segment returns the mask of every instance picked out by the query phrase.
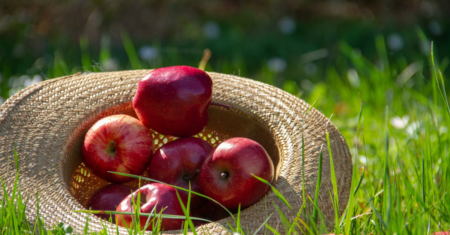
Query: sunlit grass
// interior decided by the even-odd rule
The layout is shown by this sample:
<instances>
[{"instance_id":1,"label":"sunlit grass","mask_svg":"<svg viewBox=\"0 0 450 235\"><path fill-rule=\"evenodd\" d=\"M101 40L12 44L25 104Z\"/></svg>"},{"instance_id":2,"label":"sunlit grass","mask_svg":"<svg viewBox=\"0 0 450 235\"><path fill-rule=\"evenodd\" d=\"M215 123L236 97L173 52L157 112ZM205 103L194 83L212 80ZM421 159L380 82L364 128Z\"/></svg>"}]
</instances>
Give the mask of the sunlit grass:
<instances>
[{"instance_id":1,"label":"sunlit grass","mask_svg":"<svg viewBox=\"0 0 450 235\"><path fill-rule=\"evenodd\" d=\"M331 120L339 129L345 138L351 150L354 166L349 200L345 212L341 215L336 213L333 221L327 221L317 205L319 190L313 195L305 195L301 210L285 214L275 207L281 218L280 227L270 227L267 222L271 219L272 214L267 215L267 219L259 228L256 233L280 234L281 228L289 234L295 234L301 232L308 234L323 234L329 232L349 234L431 234L436 231L445 231L450 229L450 148L450 108L445 80L446 59L436 58L433 47L430 56L424 57L422 61L390 60L383 36L378 36L373 43L379 57L372 61L344 42L339 44L335 61L325 68L325 78L312 85L310 90L300 91L299 84L293 80L286 80L281 85L277 83L280 74L273 73L263 66L255 79L279 86L307 101L328 117L333 116ZM71 233L71 226L66 224L48 225L39 216L39 204L36 218L31 225L25 213L28 198L23 198L16 180L14 187L8 191L2 180L2 199L0 211L0 234L60 234ZM99 56L100 68L94 68L88 42L84 38L80 39L81 63L82 71L100 71L102 64L114 56L108 45L108 38L104 37ZM126 53L129 59L129 68L137 69L151 67L151 65L139 59L137 51L127 33L123 31L121 35ZM47 77L57 77L71 74L78 65L68 64L62 53L55 52L54 63L48 70ZM245 70L245 61L239 61L214 67L210 65L205 65L206 71L223 72L219 68L229 69L233 67L237 76L239 67ZM344 202L338 200L337 194L338 190L333 165L331 165L331 177L333 188L329 193L335 210ZM246 234L248 229L241 227L240 213L231 215L236 224L223 229ZM187 214L184 232L193 229L192 218ZM272 188L277 196L292 210L289 204L279 192ZM334 224L334 231L326 231L326 225ZM129 230L131 234L142 234L139 230ZM89 233L89 225L86 219L85 234ZM318 170L321 176L322 151ZM412 67L418 68L418 72L408 73ZM418 40L424 40L423 35L419 33ZM199 62L201 58L201 52L194 64ZM172 61L182 62L179 56ZM316 183L317 189L321 182L320 177ZM152 214L156 218L165 216L158 214ZM329 151L330 161L335 156ZM312 208L312 214L304 214L309 212L308 208ZM160 231L156 225L154 233ZM193 64L191 60L184 64Z\"/></svg>"}]
</instances>

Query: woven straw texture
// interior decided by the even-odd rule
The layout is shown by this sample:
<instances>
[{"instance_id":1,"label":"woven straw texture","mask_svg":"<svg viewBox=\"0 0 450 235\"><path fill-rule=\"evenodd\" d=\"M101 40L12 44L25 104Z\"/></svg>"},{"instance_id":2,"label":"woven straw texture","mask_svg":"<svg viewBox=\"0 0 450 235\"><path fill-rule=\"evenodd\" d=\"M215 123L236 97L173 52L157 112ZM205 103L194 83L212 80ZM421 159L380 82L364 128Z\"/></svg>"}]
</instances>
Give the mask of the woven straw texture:
<instances>
[{"instance_id":1,"label":"woven straw texture","mask_svg":"<svg viewBox=\"0 0 450 235\"><path fill-rule=\"evenodd\" d=\"M138 70L116 72L80 74L45 81L22 90L6 101L0 108L0 175L4 180L8 190L12 190L16 172L13 149L17 150L20 173L19 181L22 187L22 194L29 197L27 213L32 221L36 214L36 193L39 192L39 213L49 227L61 222L73 227L75 233L83 233L87 214L72 212L76 210L83 210L87 199L98 188L106 184L91 174L81 163L81 144L85 133L96 121L105 116L122 113L135 116L131 102L135 93L138 81L150 70ZM317 177L320 148L323 144L323 163L322 182L319 198L319 207L329 221L334 221L334 211L329 193L332 189L329 157L326 145L326 130L330 134L331 146L338 183L339 203L339 211L341 215L348 201L351 181L352 167L351 156L346 142L334 125L322 114L314 108L303 118L310 105L299 99L275 87L244 78L216 73L209 73L213 80L213 102L231 105L229 110L219 107L209 107L210 123L200 135L214 145L230 137L243 136L256 140L266 148L276 167L276 178L273 183L289 202L295 212L301 207L303 190L309 195L314 195ZM241 212L241 226L253 233L266 219L268 215L273 214L268 223L275 228L281 220L274 203L289 217L293 217L291 211L270 191L264 199ZM196 229L200 233L227 234L221 225L227 226L227 222L233 224L233 220L229 217L215 223L206 224ZM98 231L103 228L101 220L95 216L89 216L90 232ZM304 159L305 189L302 185L302 124L303 128L305 154ZM154 133L155 143L159 146L172 139ZM105 223L108 230L115 231L115 225ZM121 234L128 234L124 228L119 228ZM166 234L176 234L180 231L167 231Z\"/></svg>"}]
</instances>

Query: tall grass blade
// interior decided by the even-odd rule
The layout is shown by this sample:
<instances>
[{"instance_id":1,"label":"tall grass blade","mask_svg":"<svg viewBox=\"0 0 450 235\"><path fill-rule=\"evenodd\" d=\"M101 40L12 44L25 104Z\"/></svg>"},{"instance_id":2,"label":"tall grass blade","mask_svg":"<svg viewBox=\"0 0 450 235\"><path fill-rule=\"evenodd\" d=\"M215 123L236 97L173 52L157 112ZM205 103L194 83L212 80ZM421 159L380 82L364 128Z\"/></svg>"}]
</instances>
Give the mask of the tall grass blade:
<instances>
[{"instance_id":1,"label":"tall grass blade","mask_svg":"<svg viewBox=\"0 0 450 235\"><path fill-rule=\"evenodd\" d=\"M0 233L2 228L6 227L5 222L6 213L5 206L6 203L5 200L7 196L3 196L1 201L0 214ZM3 180L0 176L0 178L2 184L2 189L3 187ZM7 192L5 191L3 191L3 195L7 195Z\"/></svg>"},{"instance_id":2,"label":"tall grass blade","mask_svg":"<svg viewBox=\"0 0 450 235\"><path fill-rule=\"evenodd\" d=\"M378 229L382 230L384 226L385 229L387 227L383 219L381 214L380 213L374 206L372 201L369 202L371 203L369 203L372 208L372 209L375 213L376 216L380 223L380 227Z\"/></svg>"},{"instance_id":3,"label":"tall grass blade","mask_svg":"<svg viewBox=\"0 0 450 235\"><path fill-rule=\"evenodd\" d=\"M290 231L291 224L287 218L275 202L272 202L273 205L275 209L276 209L280 216L282 225L285 231Z\"/></svg>"},{"instance_id":4,"label":"tall grass blade","mask_svg":"<svg viewBox=\"0 0 450 235\"><path fill-rule=\"evenodd\" d=\"M109 36L105 34L103 34L101 40L100 44L100 49L99 62L102 63L106 62L107 60L111 58L111 50L110 48L111 44L111 40Z\"/></svg>"},{"instance_id":5,"label":"tall grass blade","mask_svg":"<svg viewBox=\"0 0 450 235\"><path fill-rule=\"evenodd\" d=\"M297 226L300 229L301 233L306 234L313 234L313 232L310 228L303 220L298 217L296 217L294 222ZM299 225L296 223L295 222L295 221L299 221L306 229L306 231ZM309 232L306 232L307 231Z\"/></svg>"},{"instance_id":6,"label":"tall grass blade","mask_svg":"<svg viewBox=\"0 0 450 235\"><path fill-rule=\"evenodd\" d=\"M55 52L54 55L54 60L52 73L51 77L59 77L64 76L69 74L69 70L67 65L61 53L57 52Z\"/></svg>"},{"instance_id":7,"label":"tall grass blade","mask_svg":"<svg viewBox=\"0 0 450 235\"><path fill-rule=\"evenodd\" d=\"M350 234L350 231L352 223L351 218L353 217L354 213L355 200L356 194L364 176L364 171L363 171L360 177L359 181L354 189L353 193L350 194L350 196L347 207L342 217L342 219L340 225L341 227L344 223L345 224L344 231L345 234ZM352 186L354 186L355 178L353 177L356 177L358 172L356 167L353 167L353 175Z\"/></svg>"},{"instance_id":8,"label":"tall grass blade","mask_svg":"<svg viewBox=\"0 0 450 235\"><path fill-rule=\"evenodd\" d=\"M242 229L240 221L241 207L239 203L238 209L236 223L236 232L238 233L242 233L243 230Z\"/></svg>"},{"instance_id":9,"label":"tall grass blade","mask_svg":"<svg viewBox=\"0 0 450 235\"><path fill-rule=\"evenodd\" d=\"M363 167L360 178L354 190L353 194L354 194L355 196L358 191L360 187L363 180L364 176L365 169Z\"/></svg>"},{"instance_id":10,"label":"tall grass blade","mask_svg":"<svg viewBox=\"0 0 450 235\"><path fill-rule=\"evenodd\" d=\"M212 201L223 208L225 210L229 213L233 220L235 220L233 213L232 213L225 207L215 200L209 197L197 192L177 186L168 184L164 182L160 181L145 177L129 174L125 173L109 171L109 173L111 173L119 175L126 176L139 179L142 179L154 182L163 184L168 185L175 188L176 189L188 192L202 197Z\"/></svg>"},{"instance_id":11,"label":"tall grass blade","mask_svg":"<svg viewBox=\"0 0 450 235\"><path fill-rule=\"evenodd\" d=\"M316 207L319 214L321 217L322 218L323 216L324 221L330 225L330 226L334 226L332 222L328 220L320 209L318 205L319 204L314 203L314 202L308 195L308 199L310 202L314 207L315 209Z\"/></svg>"},{"instance_id":12,"label":"tall grass blade","mask_svg":"<svg viewBox=\"0 0 450 235\"><path fill-rule=\"evenodd\" d=\"M138 56L132 41L128 33L124 29L120 32L122 40L122 41L128 57L132 68L133 69L137 70L138 69L142 69L142 65L141 64Z\"/></svg>"},{"instance_id":13,"label":"tall grass blade","mask_svg":"<svg viewBox=\"0 0 450 235\"><path fill-rule=\"evenodd\" d=\"M83 229L84 235L88 235L89 233L89 220L90 214L87 214L85 222L84 231Z\"/></svg>"},{"instance_id":14,"label":"tall grass blade","mask_svg":"<svg viewBox=\"0 0 450 235\"><path fill-rule=\"evenodd\" d=\"M266 219L260 226L260 228L259 226L257 230L254 230L256 231L252 234L254 235L257 235L260 230L266 225L273 214L272 212Z\"/></svg>"},{"instance_id":15,"label":"tall grass blade","mask_svg":"<svg viewBox=\"0 0 450 235\"><path fill-rule=\"evenodd\" d=\"M434 56L433 42L431 42L431 59L435 77L436 88L437 87L440 93L444 103L446 104L447 112L449 118L450 116L450 107L445 88L445 81L443 78L442 72L438 69L436 68Z\"/></svg>"},{"instance_id":16,"label":"tall grass blade","mask_svg":"<svg viewBox=\"0 0 450 235\"><path fill-rule=\"evenodd\" d=\"M291 206L285 197L269 182L268 181L257 176L252 174L252 176L256 178L262 182L270 186L272 190L279 199L291 210L292 213L293 211L293 210Z\"/></svg>"},{"instance_id":17,"label":"tall grass blade","mask_svg":"<svg viewBox=\"0 0 450 235\"><path fill-rule=\"evenodd\" d=\"M384 38L382 35L378 35L376 38L376 47L378 55L382 63L382 71L388 74L387 78L388 76L389 78L389 70L390 72L389 64L388 55Z\"/></svg>"},{"instance_id":18,"label":"tall grass blade","mask_svg":"<svg viewBox=\"0 0 450 235\"><path fill-rule=\"evenodd\" d=\"M385 117L385 170L385 177L384 179L385 181L383 185L384 186L384 190L386 197L384 195L383 197L387 207L385 211L385 222L386 226L389 226L390 215L391 211L392 204L391 200L390 178L389 163L389 132L388 128L389 112L388 106L386 106ZM389 231L389 227L386 227L386 230Z\"/></svg>"},{"instance_id":19,"label":"tall grass blade","mask_svg":"<svg viewBox=\"0 0 450 235\"><path fill-rule=\"evenodd\" d=\"M84 71L91 71L92 67L90 55L89 50L89 42L87 37L85 36L81 36L79 41L81 52L81 58L82 66Z\"/></svg>"},{"instance_id":20,"label":"tall grass blade","mask_svg":"<svg viewBox=\"0 0 450 235\"><path fill-rule=\"evenodd\" d=\"M20 234L19 229L19 221L17 213L15 204L15 200L21 197L20 193L19 195L15 194L18 192L18 188L19 172L17 172L13 187L13 191L12 192L11 197L9 197L9 202L7 202L7 206L9 210L9 214L11 217L11 222L13 230L15 234Z\"/></svg>"},{"instance_id":21,"label":"tall grass blade","mask_svg":"<svg viewBox=\"0 0 450 235\"><path fill-rule=\"evenodd\" d=\"M73 212L79 213L98 214L103 214L122 215L136 215L132 212L123 212L113 211L93 210L74 210ZM170 219L186 219L186 216L179 215L175 215L165 214L157 215L149 213L140 213L141 216L157 218L158 217ZM208 222L214 222L209 220L197 217L190 217L191 219L203 221Z\"/></svg>"},{"instance_id":22,"label":"tall grass blade","mask_svg":"<svg viewBox=\"0 0 450 235\"><path fill-rule=\"evenodd\" d=\"M265 224L266 228L270 230L274 235L280 235L282 234L278 232L277 229L276 229L272 227L268 224Z\"/></svg>"},{"instance_id":23,"label":"tall grass blade","mask_svg":"<svg viewBox=\"0 0 450 235\"><path fill-rule=\"evenodd\" d=\"M331 180L333 188L333 196L335 197L329 197L333 199L333 203L335 212L335 229L337 234L340 234L339 221L339 205L338 192L336 174L333 159L331 147L331 143L329 134L328 130L328 126L331 120L332 116L331 116L328 121L327 125L326 126L326 136L327 144L330 160L330 166Z\"/></svg>"},{"instance_id":24,"label":"tall grass blade","mask_svg":"<svg viewBox=\"0 0 450 235\"><path fill-rule=\"evenodd\" d=\"M315 105L318 101L320 97L320 95L315 102L308 108L304 115L302 122L302 186L303 200L303 204L301 210L306 206L306 191L305 180L306 182L305 175L305 151L304 132L304 128L305 122L307 115L309 112Z\"/></svg>"},{"instance_id":25,"label":"tall grass blade","mask_svg":"<svg viewBox=\"0 0 450 235\"><path fill-rule=\"evenodd\" d=\"M145 230L149 227L151 222L153 222L153 218L154 217L149 216L148 217L144 226L144 230ZM155 212L156 207L157 209L158 202L156 202L154 207L152 209L149 214L154 214ZM153 224L155 223L151 223Z\"/></svg>"},{"instance_id":26,"label":"tall grass blade","mask_svg":"<svg viewBox=\"0 0 450 235\"><path fill-rule=\"evenodd\" d=\"M447 95L445 84L445 80L441 71L439 69L438 73L440 80L441 84L439 87L439 89L441 93L442 98L444 101L444 102L446 105L448 117L450 118L450 108L449 101ZM441 86L443 87L441 88L440 86Z\"/></svg>"},{"instance_id":27,"label":"tall grass blade","mask_svg":"<svg viewBox=\"0 0 450 235\"><path fill-rule=\"evenodd\" d=\"M321 145L319 156L319 162L317 178L315 194L314 199L314 204L318 205L318 201L321 183L322 168L323 148L323 144ZM318 207L314 207L313 210L313 216L312 216L314 225L317 225L318 219L318 212L319 208Z\"/></svg>"},{"instance_id":28,"label":"tall grass blade","mask_svg":"<svg viewBox=\"0 0 450 235\"><path fill-rule=\"evenodd\" d=\"M191 195L190 190L191 192L191 185L189 181L189 188L188 199L186 207L185 207L177 190L176 191L177 197L181 207L182 207L183 212L186 217L185 224L187 221L187 223L191 229L192 233L195 235L197 234L195 228L195 227L190 217L190 205ZM186 232L186 229L185 230Z\"/></svg>"},{"instance_id":29,"label":"tall grass blade","mask_svg":"<svg viewBox=\"0 0 450 235\"><path fill-rule=\"evenodd\" d=\"M19 172L19 163L17 150L16 145L16 143L14 143L14 156L15 164L17 172Z\"/></svg>"}]
</instances>

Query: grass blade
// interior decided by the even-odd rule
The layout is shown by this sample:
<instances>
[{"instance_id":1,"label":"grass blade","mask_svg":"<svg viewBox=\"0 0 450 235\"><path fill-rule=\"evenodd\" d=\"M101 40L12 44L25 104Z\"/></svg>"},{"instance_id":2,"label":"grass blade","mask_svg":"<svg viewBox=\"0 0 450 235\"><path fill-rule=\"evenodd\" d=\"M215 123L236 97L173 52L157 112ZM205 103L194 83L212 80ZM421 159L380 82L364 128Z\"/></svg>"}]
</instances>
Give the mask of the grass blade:
<instances>
[{"instance_id":1,"label":"grass blade","mask_svg":"<svg viewBox=\"0 0 450 235\"><path fill-rule=\"evenodd\" d=\"M284 214L275 202L272 202L272 203L274 207L278 212L280 216L282 225L284 227L285 231L290 231L291 224Z\"/></svg>"},{"instance_id":2,"label":"grass blade","mask_svg":"<svg viewBox=\"0 0 450 235\"><path fill-rule=\"evenodd\" d=\"M101 44L100 49L99 62L102 64L111 58L111 48L110 50L111 41L110 37L108 35L104 34L102 36L100 44Z\"/></svg>"},{"instance_id":3,"label":"grass blade","mask_svg":"<svg viewBox=\"0 0 450 235\"><path fill-rule=\"evenodd\" d=\"M385 194L383 194L384 202L386 206L385 213L385 219L386 231L389 231L389 226L390 216L392 205L392 198L390 186L390 180L389 159L389 132L388 128L389 112L388 106L386 106L385 117L385 172L384 181L385 181L383 185Z\"/></svg>"},{"instance_id":4,"label":"grass blade","mask_svg":"<svg viewBox=\"0 0 450 235\"><path fill-rule=\"evenodd\" d=\"M15 142L14 144L14 156L15 164L17 172L19 172L19 163L17 150Z\"/></svg>"},{"instance_id":5,"label":"grass blade","mask_svg":"<svg viewBox=\"0 0 450 235\"><path fill-rule=\"evenodd\" d=\"M185 207L183 202L177 190L176 189L176 194L181 207L186 218L185 221L186 224L186 220L192 232L195 235L197 234L195 228L191 219L190 218L189 211L191 195L189 192L188 196L188 199L187 206ZM189 190L190 192L191 187L190 186L190 181L189 183Z\"/></svg>"},{"instance_id":6,"label":"grass blade","mask_svg":"<svg viewBox=\"0 0 450 235\"><path fill-rule=\"evenodd\" d=\"M260 226L253 234L253 235L257 235L260 230L266 225L273 214L272 212L267 218Z\"/></svg>"},{"instance_id":7,"label":"grass blade","mask_svg":"<svg viewBox=\"0 0 450 235\"><path fill-rule=\"evenodd\" d=\"M337 234L340 234L339 221L339 204L338 195L337 182L335 169L333 159L331 147L331 143L328 130L328 126L330 122L332 116L331 116L326 126L326 135L327 145L329 153L330 161L331 180L333 188L333 196L335 197L331 197L329 198L333 198L333 202L335 213L335 229Z\"/></svg>"},{"instance_id":8,"label":"grass blade","mask_svg":"<svg viewBox=\"0 0 450 235\"><path fill-rule=\"evenodd\" d=\"M320 149L319 160L318 172L316 186L315 194L314 199L314 204L318 205L318 200L321 183L322 167L323 148L323 144ZM318 212L319 208L318 207L314 207L313 212L313 222L316 226L317 225L318 219Z\"/></svg>"},{"instance_id":9,"label":"grass blade","mask_svg":"<svg viewBox=\"0 0 450 235\"><path fill-rule=\"evenodd\" d=\"M446 105L448 116L449 118L450 116L450 107L445 89L445 81L443 78L442 72L438 69L436 69L435 61L434 59L434 55L433 42L431 42L431 59L435 77L435 80L436 86L438 89L444 102ZM442 89L441 87L442 84ZM439 73L439 77L438 75Z\"/></svg>"},{"instance_id":10,"label":"grass blade","mask_svg":"<svg viewBox=\"0 0 450 235\"><path fill-rule=\"evenodd\" d=\"M252 174L252 176L256 178L262 182L270 186L272 190L279 199L292 211L293 210L291 206L288 202L286 198L269 182L268 181L257 176Z\"/></svg>"},{"instance_id":11,"label":"grass blade","mask_svg":"<svg viewBox=\"0 0 450 235\"><path fill-rule=\"evenodd\" d=\"M129 35L125 30L121 30L120 35L121 33L121 38L125 49L131 65L132 69L136 70L138 69L142 69L142 65L141 64L138 56L132 41Z\"/></svg>"},{"instance_id":12,"label":"grass blade","mask_svg":"<svg viewBox=\"0 0 450 235\"><path fill-rule=\"evenodd\" d=\"M318 101L320 97L320 95L315 102L308 108L304 115L302 122L302 193L303 199L302 197L303 202L302 206L300 210L302 211L304 207L306 207L306 190L305 180L306 182L305 175L305 151L304 132L304 128L305 122L307 115L309 112L315 105Z\"/></svg>"},{"instance_id":13,"label":"grass blade","mask_svg":"<svg viewBox=\"0 0 450 235\"><path fill-rule=\"evenodd\" d=\"M314 203L314 201L312 201L312 199L308 196L309 201L310 201L315 208L317 208L317 210L320 216L324 217L326 223L327 223L331 226L333 226L333 223L327 219L323 213L320 209L318 205L319 204Z\"/></svg>"},{"instance_id":14,"label":"grass blade","mask_svg":"<svg viewBox=\"0 0 450 235\"><path fill-rule=\"evenodd\" d=\"M272 227L268 224L265 224L266 228L267 228L275 235L282 235L277 231L278 230Z\"/></svg>"},{"instance_id":15,"label":"grass blade","mask_svg":"<svg viewBox=\"0 0 450 235\"><path fill-rule=\"evenodd\" d=\"M82 36L79 41L81 53L81 58L82 66L84 71L91 71L92 66L91 61L89 50L89 42L87 37L86 36Z\"/></svg>"},{"instance_id":16,"label":"grass blade","mask_svg":"<svg viewBox=\"0 0 450 235\"><path fill-rule=\"evenodd\" d=\"M135 175L124 173L108 171L111 173L119 175L126 176L134 178L146 180L154 182L163 184L168 185L177 189L180 190L184 191L200 196L212 201L223 208L224 209L229 213L233 220L235 220L233 213L232 213L225 207L215 200L209 197L194 191L177 186L168 184L161 181L156 180L149 178Z\"/></svg>"}]
</instances>

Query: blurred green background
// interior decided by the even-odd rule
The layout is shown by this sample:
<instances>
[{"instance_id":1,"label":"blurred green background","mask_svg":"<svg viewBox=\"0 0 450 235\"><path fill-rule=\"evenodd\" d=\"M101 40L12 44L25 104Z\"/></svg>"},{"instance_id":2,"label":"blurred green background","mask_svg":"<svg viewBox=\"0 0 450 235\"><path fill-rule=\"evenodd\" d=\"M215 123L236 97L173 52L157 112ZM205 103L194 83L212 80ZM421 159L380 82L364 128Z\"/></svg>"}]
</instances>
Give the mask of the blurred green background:
<instances>
[{"instance_id":1,"label":"blurred green background","mask_svg":"<svg viewBox=\"0 0 450 235\"><path fill-rule=\"evenodd\" d=\"M348 84L357 82L358 78L342 51L345 46L351 47L355 55L363 55L377 66L382 66L376 44L376 38L381 35L386 46L389 62L395 66L390 70L398 76L407 65L426 59L430 52L430 41L434 42L439 63L445 74L450 50L450 1L444 0L355 0L351 1L339 0L308 1L304 0L275 1L271 0L237 1L188 1L170 0L166 1L138 0L133 1L81 0L30 0L0 0L0 76L2 101L21 89L38 81L83 71L104 71L159 67L182 64L198 67L204 48L209 48L213 54L205 70L238 75L255 79L277 86L302 97L310 95L316 85L327 81L329 67L335 68L337 73L348 78ZM429 75L426 64L418 69Z\"/></svg>"}]
</instances>

